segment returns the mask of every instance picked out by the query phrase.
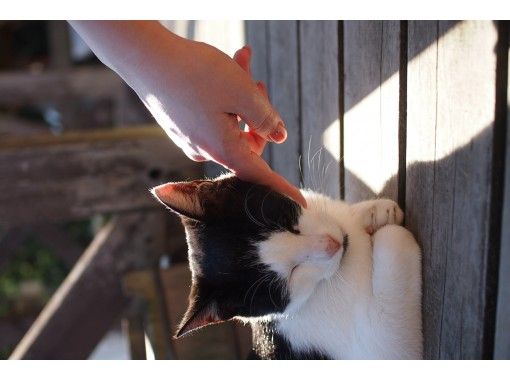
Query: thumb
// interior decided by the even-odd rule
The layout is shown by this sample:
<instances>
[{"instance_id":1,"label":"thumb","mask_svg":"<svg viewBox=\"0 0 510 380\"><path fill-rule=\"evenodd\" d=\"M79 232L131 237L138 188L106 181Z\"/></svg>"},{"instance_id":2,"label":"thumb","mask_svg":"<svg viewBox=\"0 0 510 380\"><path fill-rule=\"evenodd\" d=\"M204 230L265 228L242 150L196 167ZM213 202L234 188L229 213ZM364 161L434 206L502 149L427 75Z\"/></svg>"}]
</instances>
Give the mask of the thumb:
<instances>
[{"instance_id":1,"label":"thumb","mask_svg":"<svg viewBox=\"0 0 510 380\"><path fill-rule=\"evenodd\" d=\"M248 103L243 109L236 112L249 126L251 131L257 134L268 141L279 143L283 143L287 137L287 132L283 121L277 111L273 108L268 99L255 85L254 90L249 98Z\"/></svg>"}]
</instances>

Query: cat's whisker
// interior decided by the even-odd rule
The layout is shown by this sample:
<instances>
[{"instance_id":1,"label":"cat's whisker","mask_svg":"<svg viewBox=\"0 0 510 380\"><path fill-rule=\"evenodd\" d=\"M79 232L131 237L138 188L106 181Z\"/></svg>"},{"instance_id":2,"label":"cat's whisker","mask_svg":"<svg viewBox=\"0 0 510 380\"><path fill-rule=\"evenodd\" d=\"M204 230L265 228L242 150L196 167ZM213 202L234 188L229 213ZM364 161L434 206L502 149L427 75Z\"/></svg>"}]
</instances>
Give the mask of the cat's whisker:
<instances>
[{"instance_id":1,"label":"cat's whisker","mask_svg":"<svg viewBox=\"0 0 510 380\"><path fill-rule=\"evenodd\" d=\"M254 281L252 285L247 290L243 299L243 304L247 303L246 302L246 299L250 291L256 284L265 280L270 274L271 273L268 273Z\"/></svg>"},{"instance_id":2,"label":"cat's whisker","mask_svg":"<svg viewBox=\"0 0 510 380\"><path fill-rule=\"evenodd\" d=\"M257 286L253 292L252 297L250 302L250 306L249 308L251 314L252 309L253 301L255 297L255 295L257 291L260 287L267 279L271 274L270 273L265 276L264 276Z\"/></svg>"},{"instance_id":3,"label":"cat's whisker","mask_svg":"<svg viewBox=\"0 0 510 380\"><path fill-rule=\"evenodd\" d=\"M245 197L244 205L244 209L246 214L251 221L260 227L265 228L267 228L267 224L265 225L256 219L250 211L248 205L248 200L250 192L253 190L254 186L251 186L247 193Z\"/></svg>"}]
</instances>

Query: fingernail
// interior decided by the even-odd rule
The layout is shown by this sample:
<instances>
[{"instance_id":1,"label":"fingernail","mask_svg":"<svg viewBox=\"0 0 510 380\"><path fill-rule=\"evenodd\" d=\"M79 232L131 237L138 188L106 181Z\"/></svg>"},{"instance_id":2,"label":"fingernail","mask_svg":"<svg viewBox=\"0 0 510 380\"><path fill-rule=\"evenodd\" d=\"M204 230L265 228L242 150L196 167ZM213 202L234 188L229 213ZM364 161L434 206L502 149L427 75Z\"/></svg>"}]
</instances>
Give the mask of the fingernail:
<instances>
[{"instance_id":1,"label":"fingernail","mask_svg":"<svg viewBox=\"0 0 510 380\"><path fill-rule=\"evenodd\" d=\"M284 129L284 124L280 121L277 126L272 132L269 136L270 140L276 143L280 143L284 141L285 141L287 134L285 127Z\"/></svg>"}]
</instances>

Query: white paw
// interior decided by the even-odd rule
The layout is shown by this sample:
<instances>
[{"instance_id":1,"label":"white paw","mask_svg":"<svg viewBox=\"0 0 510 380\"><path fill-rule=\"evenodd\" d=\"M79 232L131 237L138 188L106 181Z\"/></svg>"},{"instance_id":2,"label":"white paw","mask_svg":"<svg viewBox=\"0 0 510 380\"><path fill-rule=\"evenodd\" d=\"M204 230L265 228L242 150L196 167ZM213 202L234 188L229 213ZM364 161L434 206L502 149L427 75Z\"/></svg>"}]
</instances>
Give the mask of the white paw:
<instances>
[{"instance_id":1,"label":"white paw","mask_svg":"<svg viewBox=\"0 0 510 380\"><path fill-rule=\"evenodd\" d=\"M393 224L402 225L404 214L396 202L388 199L373 200L373 206L369 208L365 218L365 222L366 230L369 234L373 234L382 227L386 225Z\"/></svg>"}]
</instances>

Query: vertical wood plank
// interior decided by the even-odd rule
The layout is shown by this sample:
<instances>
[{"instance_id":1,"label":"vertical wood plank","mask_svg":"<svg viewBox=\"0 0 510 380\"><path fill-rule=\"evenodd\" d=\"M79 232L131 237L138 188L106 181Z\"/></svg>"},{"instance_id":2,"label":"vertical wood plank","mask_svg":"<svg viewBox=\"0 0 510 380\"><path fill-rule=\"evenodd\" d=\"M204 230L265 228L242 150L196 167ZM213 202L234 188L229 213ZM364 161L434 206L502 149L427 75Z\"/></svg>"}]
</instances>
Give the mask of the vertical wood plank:
<instances>
[{"instance_id":1,"label":"vertical wood plank","mask_svg":"<svg viewBox=\"0 0 510 380\"><path fill-rule=\"evenodd\" d=\"M330 21L302 21L299 28L300 38L300 56L301 68L300 72L301 88L302 131L303 175L305 186L322 192L335 198L340 197L340 132L339 109L338 31L338 22Z\"/></svg>"},{"instance_id":2,"label":"vertical wood plank","mask_svg":"<svg viewBox=\"0 0 510 380\"><path fill-rule=\"evenodd\" d=\"M505 162L503 212L501 234L500 260L499 269L499 281L497 307L495 340L494 359L510 360L510 232L510 134L510 118L507 111L510 110L510 82L508 79L508 65L510 54L508 47L509 36L507 34L506 41L506 52L507 56L506 65L507 94L506 133L506 155ZM508 33L508 25L506 30Z\"/></svg>"},{"instance_id":3,"label":"vertical wood plank","mask_svg":"<svg viewBox=\"0 0 510 380\"><path fill-rule=\"evenodd\" d=\"M434 192L435 174L433 161L435 154L436 96L437 90L436 76L437 52L437 22L433 21L421 22L410 21L408 31L408 56L413 57L408 66L407 132L406 217L407 227L414 233L422 249L423 254L422 259L423 287L422 304L424 343L424 358L434 359L439 357L439 342L442 301L444 275L445 255L433 246L433 233L434 217L437 212L434 207L435 196ZM430 41L431 45L427 45L422 41ZM441 203L447 202L443 198Z\"/></svg>"},{"instance_id":4,"label":"vertical wood plank","mask_svg":"<svg viewBox=\"0 0 510 380\"><path fill-rule=\"evenodd\" d=\"M396 21L345 21L344 26L344 43L345 101L344 130L345 198L348 202L355 202L371 198L375 195L381 195L397 200L397 177L399 157L398 143L399 105L400 23Z\"/></svg>"},{"instance_id":5,"label":"vertical wood plank","mask_svg":"<svg viewBox=\"0 0 510 380\"><path fill-rule=\"evenodd\" d=\"M299 75L298 25L298 21L269 21L268 29L269 37L269 90L271 101L284 120L288 134L288 138L284 144L271 144L271 161L273 169L284 176L294 185L299 186L300 182L300 175L299 164L301 149Z\"/></svg>"},{"instance_id":6,"label":"vertical wood plank","mask_svg":"<svg viewBox=\"0 0 510 380\"><path fill-rule=\"evenodd\" d=\"M425 352L427 358L469 359L482 358L483 354L486 267L489 242L489 220L491 185L492 139L495 104L495 79L496 59L494 51L497 35L494 25L489 22L464 22L456 24L440 21L439 23L423 22L410 22L408 44L410 61L408 71L407 175L406 218L409 227L416 235L423 249L423 305ZM434 41L435 36L436 42L424 44L423 41Z\"/></svg>"},{"instance_id":7,"label":"vertical wood plank","mask_svg":"<svg viewBox=\"0 0 510 380\"><path fill-rule=\"evenodd\" d=\"M271 85L269 71L269 48L268 21L246 21L245 25L246 43L252 48L251 69L254 80L264 82L267 88L270 89ZM262 156L271 165L271 147L269 143L266 147ZM280 173L284 175L286 173Z\"/></svg>"}]
</instances>

